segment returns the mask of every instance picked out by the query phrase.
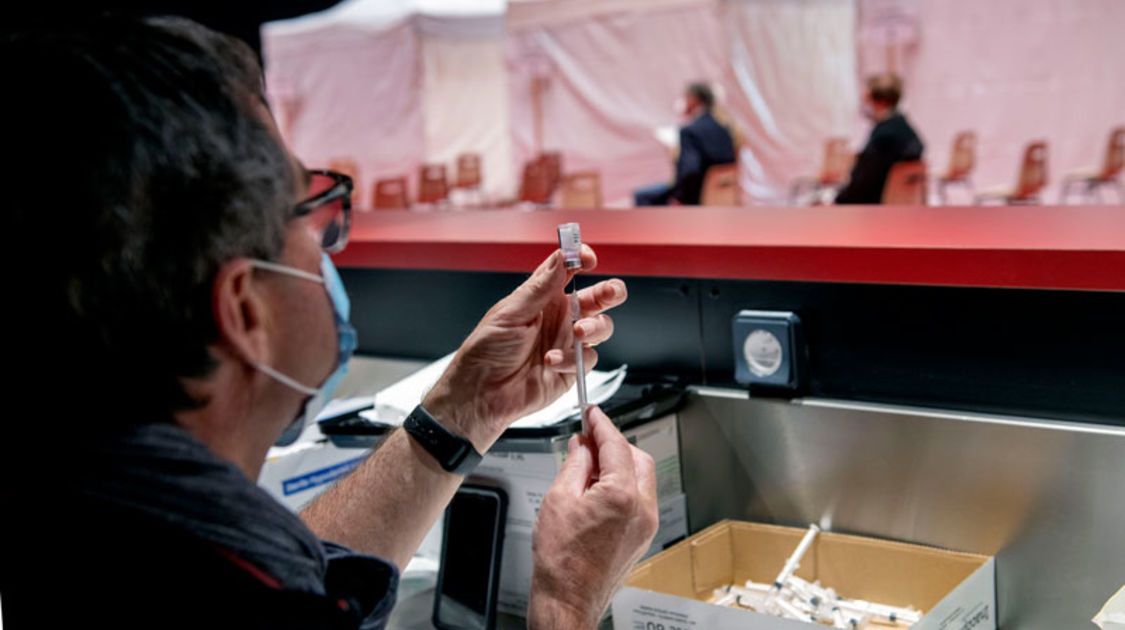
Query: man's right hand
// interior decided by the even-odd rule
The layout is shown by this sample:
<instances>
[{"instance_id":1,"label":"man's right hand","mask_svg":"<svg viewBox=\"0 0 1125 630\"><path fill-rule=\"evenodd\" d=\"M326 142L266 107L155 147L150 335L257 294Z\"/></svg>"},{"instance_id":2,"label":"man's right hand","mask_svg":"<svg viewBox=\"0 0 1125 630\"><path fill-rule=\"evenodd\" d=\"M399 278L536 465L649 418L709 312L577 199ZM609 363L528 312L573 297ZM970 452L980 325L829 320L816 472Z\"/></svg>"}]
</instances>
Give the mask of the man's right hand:
<instances>
[{"instance_id":1,"label":"man's right hand","mask_svg":"<svg viewBox=\"0 0 1125 630\"><path fill-rule=\"evenodd\" d=\"M590 408L589 413L590 439L580 436L572 437L566 462L542 503L533 536L533 572L527 624L530 630L594 630L610 600L636 562L651 543L659 524L654 465L651 456L630 444L600 408Z\"/></svg>"}]
</instances>

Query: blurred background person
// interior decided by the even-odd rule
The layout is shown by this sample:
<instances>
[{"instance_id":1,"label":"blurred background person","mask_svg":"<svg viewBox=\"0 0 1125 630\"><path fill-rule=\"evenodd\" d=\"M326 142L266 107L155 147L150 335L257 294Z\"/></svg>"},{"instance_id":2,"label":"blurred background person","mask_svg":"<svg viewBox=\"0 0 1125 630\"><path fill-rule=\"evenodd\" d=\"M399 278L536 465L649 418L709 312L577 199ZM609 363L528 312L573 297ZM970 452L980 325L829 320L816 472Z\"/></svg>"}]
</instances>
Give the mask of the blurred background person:
<instances>
[{"instance_id":1,"label":"blurred background person","mask_svg":"<svg viewBox=\"0 0 1125 630\"><path fill-rule=\"evenodd\" d=\"M838 193L835 200L837 204L877 204L881 202L885 182L892 165L898 162L921 160L924 148L920 138L905 117L897 108L902 95L902 81L897 75L886 73L870 77L867 82L867 91L863 105L864 116L875 123L867 143L862 151L857 155L848 184Z\"/></svg>"},{"instance_id":2,"label":"blurred background person","mask_svg":"<svg viewBox=\"0 0 1125 630\"><path fill-rule=\"evenodd\" d=\"M675 182L656 184L634 190L634 203L638 206L668 205L672 199L682 205L698 205L706 172L711 166L734 163L736 159L734 142L730 131L712 115L712 109L715 104L715 96L712 90L706 83L697 82L687 85L683 98L683 115L689 122L680 129L679 140L679 152L676 162Z\"/></svg>"}]
</instances>

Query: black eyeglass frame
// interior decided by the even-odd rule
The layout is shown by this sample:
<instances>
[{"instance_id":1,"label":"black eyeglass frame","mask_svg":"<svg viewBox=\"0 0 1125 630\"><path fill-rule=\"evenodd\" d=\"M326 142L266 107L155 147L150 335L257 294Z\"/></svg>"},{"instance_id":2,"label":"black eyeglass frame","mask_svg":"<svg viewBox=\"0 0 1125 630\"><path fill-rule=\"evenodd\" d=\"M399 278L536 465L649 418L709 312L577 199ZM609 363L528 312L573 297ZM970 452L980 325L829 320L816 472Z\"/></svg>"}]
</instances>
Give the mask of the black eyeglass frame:
<instances>
[{"instance_id":1,"label":"black eyeglass frame","mask_svg":"<svg viewBox=\"0 0 1125 630\"><path fill-rule=\"evenodd\" d=\"M321 175L331 178L334 184L326 190L296 204L293 209L292 216L296 218L308 216L324 205L340 199L343 216L341 231L337 236L335 242L328 246L321 244L325 251L329 253L339 253L347 244L350 231L351 217L351 199L354 188L354 181L349 175L326 169L311 169L307 171L310 175Z\"/></svg>"}]
</instances>

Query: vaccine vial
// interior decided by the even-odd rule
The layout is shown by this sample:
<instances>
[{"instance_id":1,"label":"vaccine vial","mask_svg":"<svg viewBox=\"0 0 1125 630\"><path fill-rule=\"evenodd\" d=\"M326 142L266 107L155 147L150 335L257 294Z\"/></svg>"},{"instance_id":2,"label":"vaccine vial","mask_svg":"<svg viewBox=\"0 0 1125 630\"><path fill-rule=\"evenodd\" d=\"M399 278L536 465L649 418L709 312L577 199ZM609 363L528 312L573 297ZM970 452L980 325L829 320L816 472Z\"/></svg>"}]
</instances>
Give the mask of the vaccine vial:
<instances>
[{"instance_id":1,"label":"vaccine vial","mask_svg":"<svg viewBox=\"0 0 1125 630\"><path fill-rule=\"evenodd\" d=\"M558 225L558 232L559 244L564 256L565 267L569 269L581 268L580 250L581 248L581 237L578 223L573 222Z\"/></svg>"}]
</instances>

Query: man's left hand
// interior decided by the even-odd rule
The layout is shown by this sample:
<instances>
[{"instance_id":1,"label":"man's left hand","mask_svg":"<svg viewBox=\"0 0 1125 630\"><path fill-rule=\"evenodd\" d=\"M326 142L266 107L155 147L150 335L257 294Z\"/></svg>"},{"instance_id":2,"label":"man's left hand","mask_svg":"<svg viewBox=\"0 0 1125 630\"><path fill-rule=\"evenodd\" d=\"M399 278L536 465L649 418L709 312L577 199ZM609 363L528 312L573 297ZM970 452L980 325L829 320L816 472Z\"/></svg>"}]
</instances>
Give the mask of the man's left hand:
<instances>
[{"instance_id":1,"label":"man's left hand","mask_svg":"<svg viewBox=\"0 0 1125 630\"><path fill-rule=\"evenodd\" d=\"M556 249L521 286L490 309L457 352L449 367L422 403L433 416L453 431L468 438L480 452L484 452L514 420L546 406L568 390L575 382L574 340L582 340L585 368L589 371L597 363L597 354L593 347L611 337L614 323L604 312L623 303L627 297L625 283L618 279L605 280L578 292L582 318L572 324L566 286L577 270L566 270L562 252ZM597 265L596 254L584 244L581 253L582 271L592 271Z\"/></svg>"}]
</instances>

